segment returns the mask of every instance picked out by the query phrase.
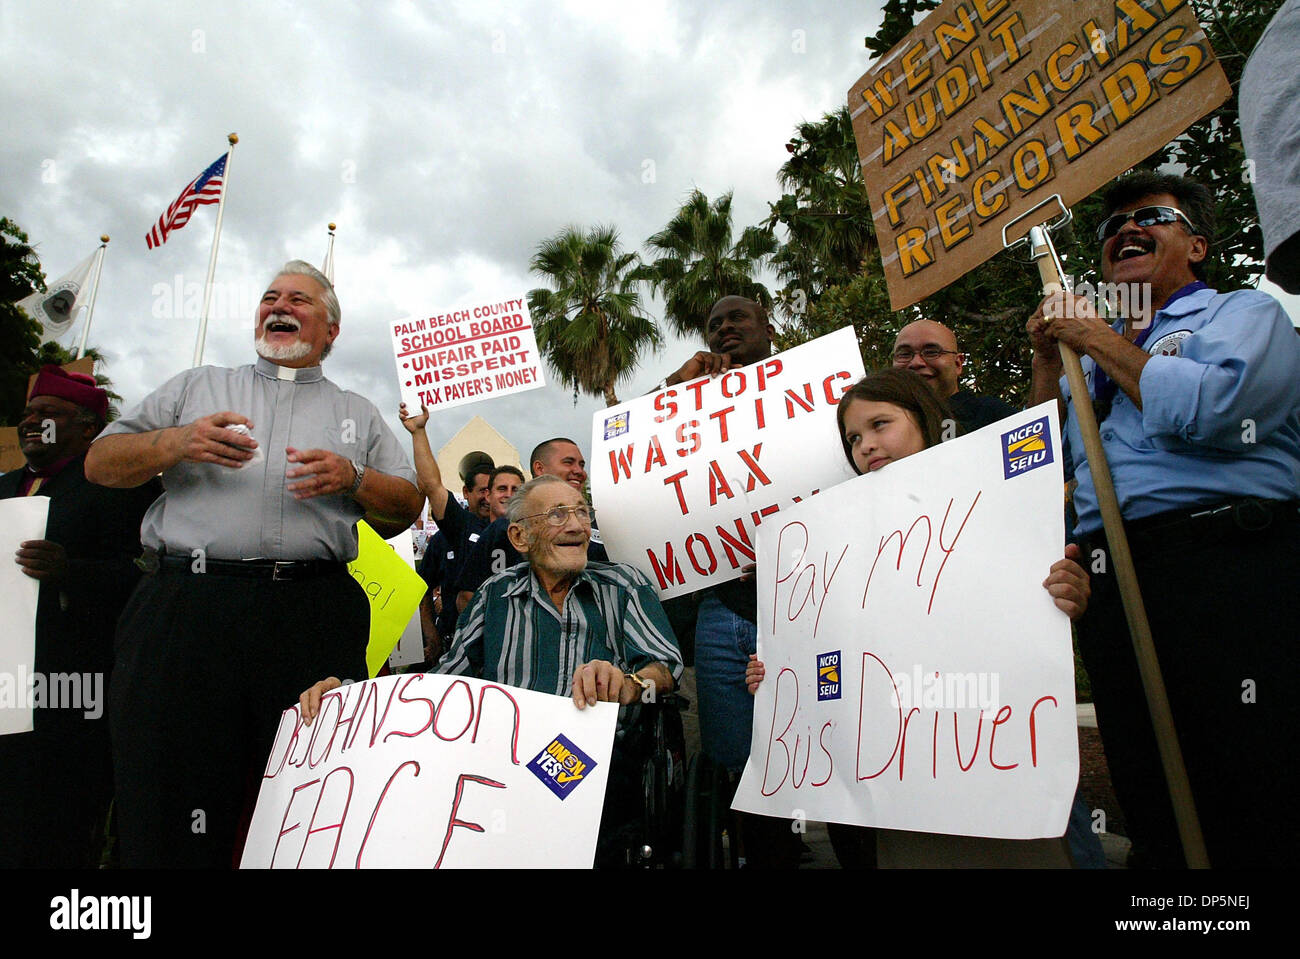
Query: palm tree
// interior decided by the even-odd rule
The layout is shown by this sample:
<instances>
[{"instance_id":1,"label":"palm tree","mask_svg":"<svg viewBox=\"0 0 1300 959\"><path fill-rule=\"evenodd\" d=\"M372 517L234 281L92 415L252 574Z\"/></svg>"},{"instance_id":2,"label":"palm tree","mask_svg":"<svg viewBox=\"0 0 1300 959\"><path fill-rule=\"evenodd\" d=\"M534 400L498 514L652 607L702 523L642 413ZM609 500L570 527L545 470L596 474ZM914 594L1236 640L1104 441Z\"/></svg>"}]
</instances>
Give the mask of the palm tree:
<instances>
[{"instance_id":1,"label":"palm tree","mask_svg":"<svg viewBox=\"0 0 1300 959\"><path fill-rule=\"evenodd\" d=\"M540 288L529 291L528 298L541 354L545 356L562 384L595 396L602 395L608 407L619 402L614 385L631 373L646 350L660 347L660 334L654 322L641 313L637 254L621 252L616 229L597 225L585 234L573 226L542 242L530 263L531 271L548 278L553 289Z\"/></svg>"},{"instance_id":2,"label":"palm tree","mask_svg":"<svg viewBox=\"0 0 1300 959\"><path fill-rule=\"evenodd\" d=\"M732 193L728 191L711 204L706 196L696 188L663 230L649 238L646 245L661 256L638 273L665 299L665 317L679 334L703 336L710 308L717 300L728 295L746 296L770 308L771 297L766 287L753 278L763 259L774 252L777 244L771 231L749 226L733 243L731 209Z\"/></svg>"}]
</instances>

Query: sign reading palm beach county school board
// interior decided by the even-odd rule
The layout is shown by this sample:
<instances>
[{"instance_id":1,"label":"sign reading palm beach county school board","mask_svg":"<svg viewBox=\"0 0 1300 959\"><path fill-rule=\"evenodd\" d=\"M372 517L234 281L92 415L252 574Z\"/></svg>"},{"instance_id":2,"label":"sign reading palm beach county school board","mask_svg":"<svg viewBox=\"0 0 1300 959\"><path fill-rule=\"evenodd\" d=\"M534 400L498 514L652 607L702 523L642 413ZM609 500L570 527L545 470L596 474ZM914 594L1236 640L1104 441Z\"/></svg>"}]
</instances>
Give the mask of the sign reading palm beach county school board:
<instances>
[{"instance_id":1,"label":"sign reading palm beach county school board","mask_svg":"<svg viewBox=\"0 0 1300 959\"><path fill-rule=\"evenodd\" d=\"M1003 248L1002 226L1055 193L1070 206L1166 144L1229 97L1230 86L1189 3L1177 0L947 0L851 87L847 98L893 308L902 309L943 288ZM1012 241L1034 223L1021 223L1007 238Z\"/></svg>"},{"instance_id":2,"label":"sign reading palm beach county school board","mask_svg":"<svg viewBox=\"0 0 1300 959\"><path fill-rule=\"evenodd\" d=\"M579 711L571 699L463 677L416 673L350 684L324 695L316 721L304 727L298 707L284 711L270 752L241 864L243 868L481 867L492 866L589 868L593 862L618 708L607 702Z\"/></svg>"},{"instance_id":3,"label":"sign reading palm beach county school board","mask_svg":"<svg viewBox=\"0 0 1300 959\"><path fill-rule=\"evenodd\" d=\"M1057 837L1064 833L1079 773L1070 622L1041 584L1064 552L1060 436L1055 404L1045 404L824 491L814 500L788 509L758 530L758 655L767 670L756 696L750 756L734 803L737 809L788 818L796 808L814 820L959 835L1022 839Z\"/></svg>"},{"instance_id":4,"label":"sign reading palm beach county school board","mask_svg":"<svg viewBox=\"0 0 1300 959\"><path fill-rule=\"evenodd\" d=\"M409 317L392 323L390 327L402 400L413 413L423 405L432 411L545 386L532 320L523 294L476 302L424 316Z\"/></svg>"},{"instance_id":5,"label":"sign reading palm beach county school board","mask_svg":"<svg viewBox=\"0 0 1300 959\"><path fill-rule=\"evenodd\" d=\"M640 568L666 599L739 577L744 566L754 562L754 531L781 510L854 475L843 454L836 421L836 407L845 390L865 374L854 331L845 328L754 364L686 382L595 413L589 474L603 542L611 558Z\"/></svg>"}]
</instances>

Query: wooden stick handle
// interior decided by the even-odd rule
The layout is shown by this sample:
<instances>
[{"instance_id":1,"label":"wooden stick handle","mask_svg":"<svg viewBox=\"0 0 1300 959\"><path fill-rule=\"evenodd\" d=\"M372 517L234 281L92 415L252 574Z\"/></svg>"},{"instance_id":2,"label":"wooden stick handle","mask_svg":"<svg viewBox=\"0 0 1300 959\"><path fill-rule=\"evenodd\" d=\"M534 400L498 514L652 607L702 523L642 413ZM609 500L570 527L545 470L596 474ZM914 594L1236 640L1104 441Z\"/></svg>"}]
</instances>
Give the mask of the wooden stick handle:
<instances>
[{"instance_id":1,"label":"wooden stick handle","mask_svg":"<svg viewBox=\"0 0 1300 959\"><path fill-rule=\"evenodd\" d=\"M1079 358L1065 342L1058 343L1095 489L1113 565L1139 669L1187 864L1191 868L1209 868L1209 861L1140 590L1111 474ZM1037 227L1031 233L1031 248L1038 242L1047 248L1036 258L1045 296L1063 290L1063 277L1045 228Z\"/></svg>"}]
</instances>

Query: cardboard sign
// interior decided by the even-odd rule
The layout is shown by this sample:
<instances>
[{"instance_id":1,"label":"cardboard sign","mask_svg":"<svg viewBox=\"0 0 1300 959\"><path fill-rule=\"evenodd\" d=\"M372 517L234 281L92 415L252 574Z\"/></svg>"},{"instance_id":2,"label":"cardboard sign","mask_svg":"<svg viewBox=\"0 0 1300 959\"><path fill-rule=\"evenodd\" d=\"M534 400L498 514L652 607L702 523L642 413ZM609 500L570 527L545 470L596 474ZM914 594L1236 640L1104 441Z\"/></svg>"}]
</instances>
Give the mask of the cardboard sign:
<instances>
[{"instance_id":1,"label":"cardboard sign","mask_svg":"<svg viewBox=\"0 0 1300 959\"><path fill-rule=\"evenodd\" d=\"M1183 0L1080 0L1065 4L1046 0L947 0L849 89L849 107L893 306L898 311L943 288L1003 248L1001 227L1055 193L1069 206L1144 159L1227 99L1231 89L1190 6ZM1013 241L1035 223L1022 221L1007 238Z\"/></svg>"},{"instance_id":2,"label":"cardboard sign","mask_svg":"<svg viewBox=\"0 0 1300 959\"><path fill-rule=\"evenodd\" d=\"M36 615L39 595L39 581L26 575L13 559L21 542L44 539L50 500L43 495L0 500L0 584L0 621L5 624L0 633L0 735L33 731L32 687L34 660Z\"/></svg>"},{"instance_id":3,"label":"cardboard sign","mask_svg":"<svg viewBox=\"0 0 1300 959\"><path fill-rule=\"evenodd\" d=\"M347 565L348 572L361 584L370 601L370 629L366 655L370 677L377 675L415 615L418 629L418 607L426 589L424 581L405 558L399 555L395 547L398 543L409 552L410 542L408 533L399 534L396 545L386 542L365 521L357 523L359 552L357 558Z\"/></svg>"},{"instance_id":4,"label":"cardboard sign","mask_svg":"<svg viewBox=\"0 0 1300 959\"><path fill-rule=\"evenodd\" d=\"M430 412L541 387L545 383L531 318L524 295L478 302L423 317L408 317L390 325L402 401L415 413L423 403Z\"/></svg>"},{"instance_id":5,"label":"cardboard sign","mask_svg":"<svg viewBox=\"0 0 1300 959\"><path fill-rule=\"evenodd\" d=\"M754 562L754 531L780 510L854 475L841 449L835 410L844 391L865 374L854 331L845 328L750 366L687 382L595 413L589 474L602 538L611 559L637 566L666 599L739 577L744 566Z\"/></svg>"},{"instance_id":6,"label":"cardboard sign","mask_svg":"<svg viewBox=\"0 0 1300 959\"><path fill-rule=\"evenodd\" d=\"M479 867L489 866L589 868L593 862L618 708L606 702L580 711L566 698L461 677L411 673L344 686L324 696L319 716L310 727L303 726L297 706L284 712L269 756L241 864L243 868Z\"/></svg>"},{"instance_id":7,"label":"cardboard sign","mask_svg":"<svg viewBox=\"0 0 1300 959\"><path fill-rule=\"evenodd\" d=\"M1054 403L1043 405L822 492L815 501L792 508L758 530L758 654L767 671L756 698L751 752L734 804L737 809L790 818L798 809L809 819L916 831L1020 839L1063 835L1079 772L1070 623L1041 584L1064 551L1060 435Z\"/></svg>"}]
</instances>

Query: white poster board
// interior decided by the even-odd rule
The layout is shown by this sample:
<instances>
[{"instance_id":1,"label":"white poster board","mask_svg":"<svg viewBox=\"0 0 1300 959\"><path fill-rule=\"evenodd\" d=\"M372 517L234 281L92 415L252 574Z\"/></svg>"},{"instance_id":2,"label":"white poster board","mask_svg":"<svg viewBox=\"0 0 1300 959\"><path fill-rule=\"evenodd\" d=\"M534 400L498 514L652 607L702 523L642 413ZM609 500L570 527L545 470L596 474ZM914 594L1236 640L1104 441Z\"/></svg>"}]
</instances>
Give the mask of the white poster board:
<instances>
[{"instance_id":1,"label":"white poster board","mask_svg":"<svg viewBox=\"0 0 1300 959\"><path fill-rule=\"evenodd\" d=\"M578 710L570 699L468 678L421 673L384 677L342 687L324 696L319 716L310 727L303 726L297 706L284 712L269 756L241 864L242 868L477 867L590 867L593 862L618 709L614 703Z\"/></svg>"},{"instance_id":2,"label":"white poster board","mask_svg":"<svg viewBox=\"0 0 1300 959\"><path fill-rule=\"evenodd\" d=\"M595 413L590 466L592 494L604 543L610 558L639 568L666 599L739 577L744 565L754 562L753 540L759 525L779 520L773 515L854 475L841 451L835 411L841 395L865 373L853 329L845 328L752 365L677 385Z\"/></svg>"},{"instance_id":3,"label":"white poster board","mask_svg":"<svg viewBox=\"0 0 1300 959\"><path fill-rule=\"evenodd\" d=\"M50 499L42 495L0 500L0 621L5 625L0 631L0 735L33 731L31 682L34 665L35 631L40 582L24 573L13 558L23 541L44 539Z\"/></svg>"},{"instance_id":4,"label":"white poster board","mask_svg":"<svg viewBox=\"0 0 1300 959\"><path fill-rule=\"evenodd\" d=\"M424 647L423 632L420 612L418 607L407 625L387 661L390 668L395 670L407 665L424 662ZM417 561L415 555L415 532L405 531L387 541L412 569L418 571Z\"/></svg>"},{"instance_id":5,"label":"white poster board","mask_svg":"<svg viewBox=\"0 0 1300 959\"><path fill-rule=\"evenodd\" d=\"M756 698L751 752L734 804L737 809L790 818L799 810L809 819L916 831L1020 839L1062 836L1079 774L1070 623L1041 584L1064 551L1063 484L1056 404L1046 404L835 487L759 528L758 653L767 671Z\"/></svg>"},{"instance_id":6,"label":"white poster board","mask_svg":"<svg viewBox=\"0 0 1300 959\"><path fill-rule=\"evenodd\" d=\"M541 387L545 381L526 298L522 294L474 302L425 316L407 317L389 324L401 397L411 412L418 412L423 403L430 412Z\"/></svg>"}]
</instances>

